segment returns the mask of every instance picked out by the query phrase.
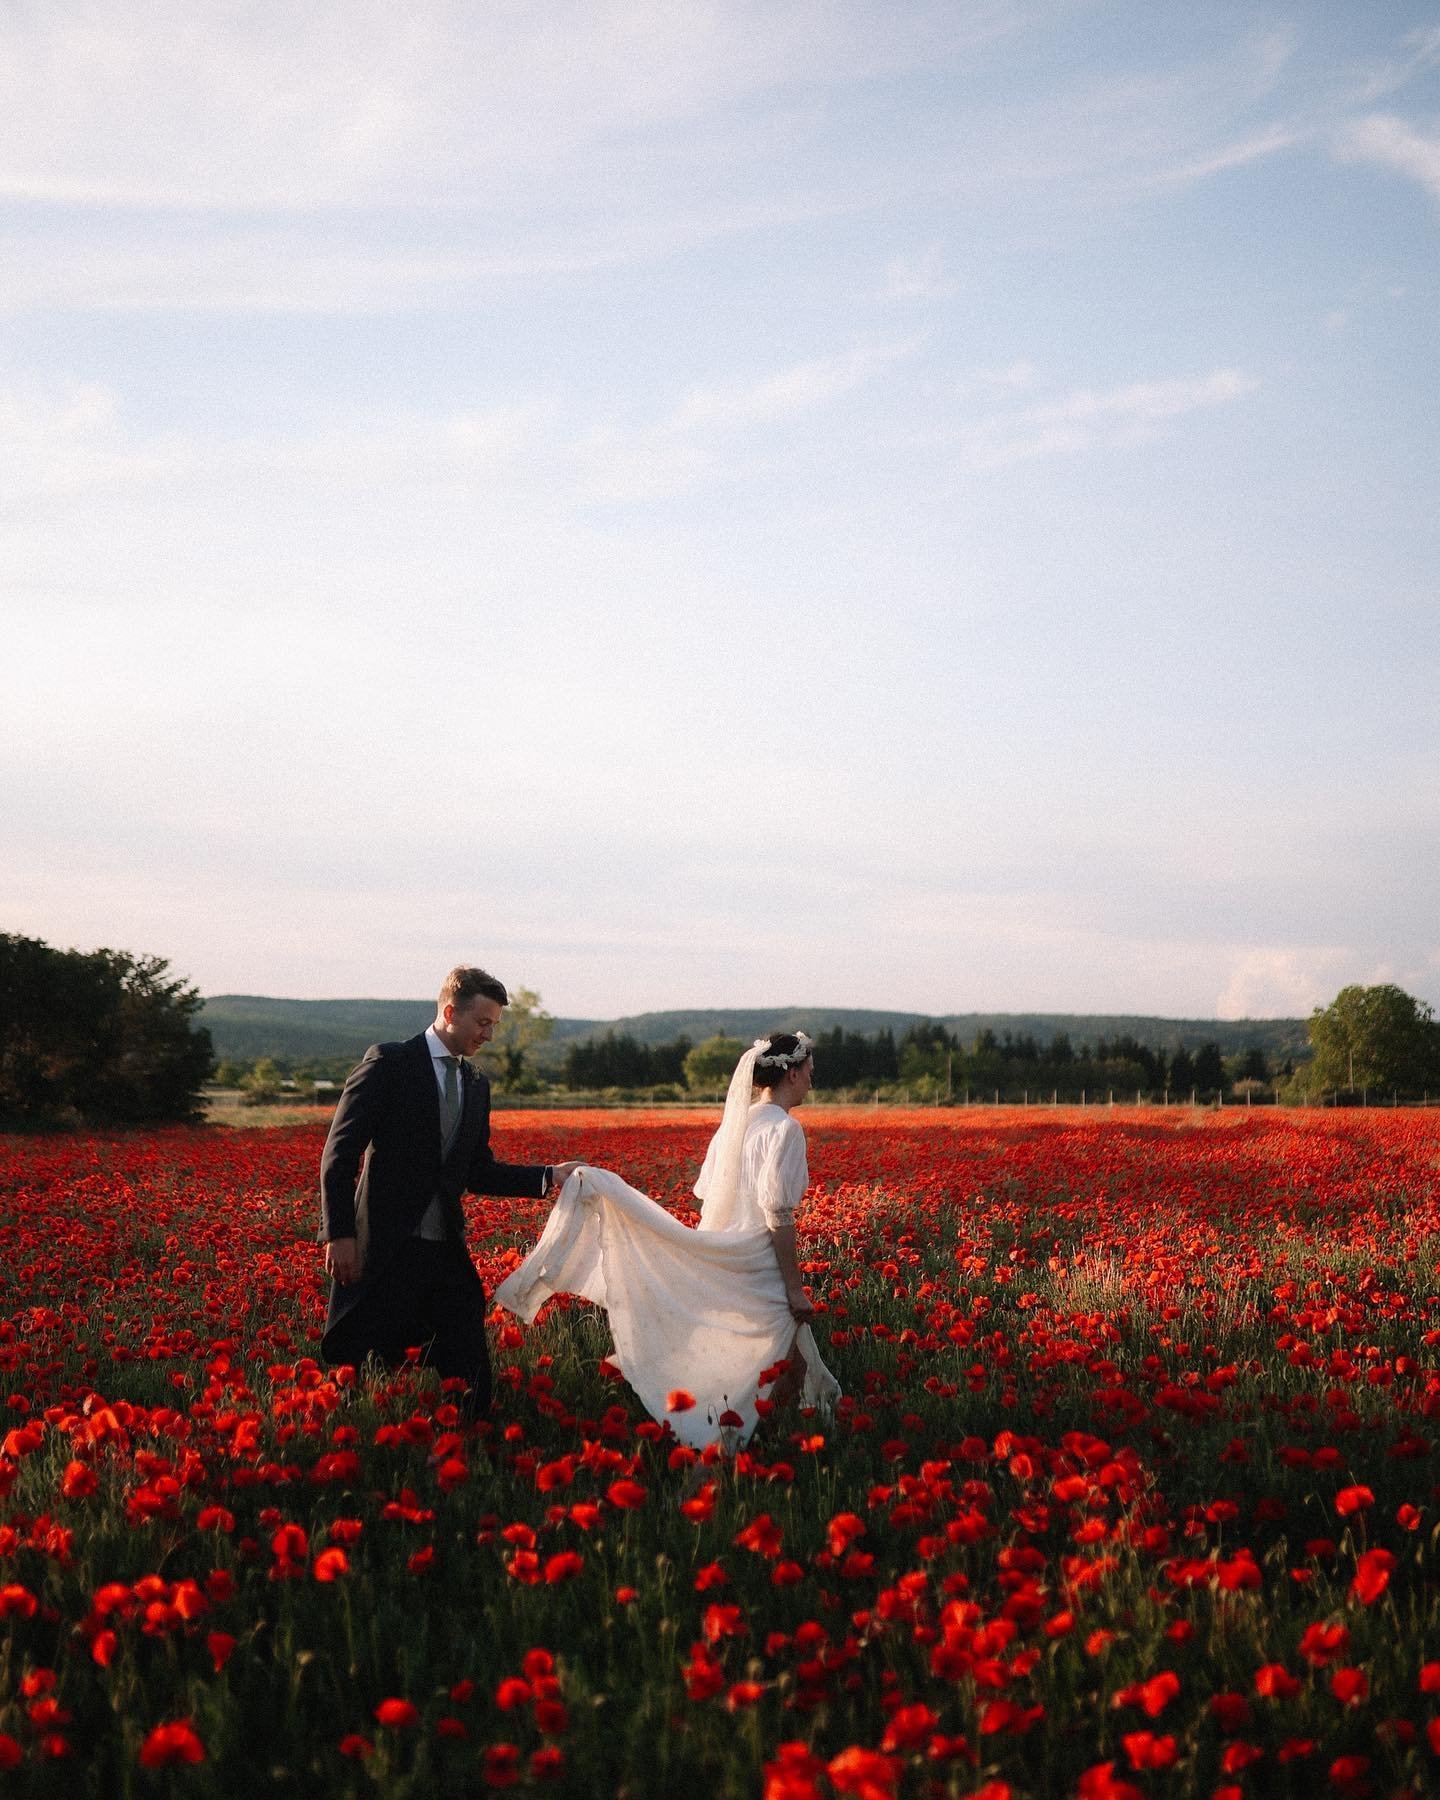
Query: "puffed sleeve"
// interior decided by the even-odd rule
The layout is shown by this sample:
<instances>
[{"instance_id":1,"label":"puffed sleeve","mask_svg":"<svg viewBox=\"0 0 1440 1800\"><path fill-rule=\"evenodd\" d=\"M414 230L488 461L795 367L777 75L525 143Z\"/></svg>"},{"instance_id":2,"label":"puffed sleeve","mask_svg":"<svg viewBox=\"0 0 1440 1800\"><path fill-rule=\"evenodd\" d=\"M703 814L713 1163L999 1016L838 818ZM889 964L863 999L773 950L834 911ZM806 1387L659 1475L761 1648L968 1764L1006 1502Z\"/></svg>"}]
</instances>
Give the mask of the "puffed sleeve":
<instances>
[{"instance_id":1,"label":"puffed sleeve","mask_svg":"<svg viewBox=\"0 0 1440 1800\"><path fill-rule=\"evenodd\" d=\"M804 1134L799 1125L787 1117L783 1124L775 1129L766 1147L757 1182L757 1198L768 1225L772 1230L792 1220L808 1184L808 1173Z\"/></svg>"}]
</instances>

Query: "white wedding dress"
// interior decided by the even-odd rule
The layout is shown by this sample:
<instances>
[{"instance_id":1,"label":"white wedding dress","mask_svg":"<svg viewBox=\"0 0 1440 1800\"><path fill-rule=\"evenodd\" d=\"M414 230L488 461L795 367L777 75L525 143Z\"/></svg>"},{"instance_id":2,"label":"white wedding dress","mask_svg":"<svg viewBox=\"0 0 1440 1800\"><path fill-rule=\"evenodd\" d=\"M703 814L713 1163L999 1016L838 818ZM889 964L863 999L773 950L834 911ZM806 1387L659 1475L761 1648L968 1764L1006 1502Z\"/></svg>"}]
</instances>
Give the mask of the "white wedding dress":
<instances>
[{"instance_id":1,"label":"white wedding dress","mask_svg":"<svg viewBox=\"0 0 1440 1800\"><path fill-rule=\"evenodd\" d=\"M762 1373L788 1358L797 1334L769 1229L794 1216L808 1182L803 1131L783 1108L762 1102L734 1112L712 1141L694 1191L703 1200L701 1224L693 1229L610 1171L586 1167L573 1174L561 1189L541 1237L529 1254L495 1291L494 1301L529 1323L552 1294L575 1294L606 1308L619 1369L653 1417L668 1423L678 1440L698 1449L721 1438L720 1415L730 1410L742 1421L725 1432L726 1443L745 1443L756 1425ZM811 1329L805 1324L797 1335L805 1365L801 1404L829 1414L841 1389L822 1360ZM693 1408L669 1412L669 1398L677 1389L694 1397Z\"/></svg>"}]
</instances>

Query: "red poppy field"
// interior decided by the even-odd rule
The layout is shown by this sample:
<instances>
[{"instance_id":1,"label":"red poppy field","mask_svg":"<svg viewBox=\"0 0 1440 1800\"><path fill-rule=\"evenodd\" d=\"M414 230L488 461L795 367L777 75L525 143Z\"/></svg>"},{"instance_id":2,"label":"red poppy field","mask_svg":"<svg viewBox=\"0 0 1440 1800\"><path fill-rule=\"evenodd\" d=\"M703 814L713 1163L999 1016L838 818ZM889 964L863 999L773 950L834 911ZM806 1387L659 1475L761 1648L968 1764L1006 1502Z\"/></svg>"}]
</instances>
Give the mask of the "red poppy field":
<instances>
[{"instance_id":1,"label":"red poppy field","mask_svg":"<svg viewBox=\"0 0 1440 1800\"><path fill-rule=\"evenodd\" d=\"M773 1413L735 1463L701 1470L606 1372L603 1318L559 1302L527 1331L494 1316L497 1405L489 1433L463 1435L451 1400L418 1371L358 1384L315 1361L324 1298L313 1224L321 1127L0 1140L0 1792L69 1795L461 1795L511 1787L587 1795L958 1796L1425 1795L1440 1792L1440 1465L1440 1118L1428 1113L832 1112L806 1109L812 1185L801 1245L823 1351L846 1391L832 1421ZM712 1121L697 1116L501 1114L496 1149L516 1161L584 1154L684 1211ZM470 1200L471 1246L490 1290L540 1230L541 1202Z\"/></svg>"}]
</instances>

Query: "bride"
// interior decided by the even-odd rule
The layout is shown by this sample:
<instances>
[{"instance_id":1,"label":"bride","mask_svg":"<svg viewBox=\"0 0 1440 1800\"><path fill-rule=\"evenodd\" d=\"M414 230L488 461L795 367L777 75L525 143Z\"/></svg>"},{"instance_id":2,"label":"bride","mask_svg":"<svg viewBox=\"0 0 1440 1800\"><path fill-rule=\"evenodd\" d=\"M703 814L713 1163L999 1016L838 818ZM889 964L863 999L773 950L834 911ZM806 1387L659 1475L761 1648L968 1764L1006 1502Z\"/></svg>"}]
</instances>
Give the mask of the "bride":
<instances>
[{"instance_id":1,"label":"bride","mask_svg":"<svg viewBox=\"0 0 1440 1800\"><path fill-rule=\"evenodd\" d=\"M738 1060L721 1120L694 1188L703 1206L694 1230L609 1171L582 1166L566 1180L536 1247L496 1290L493 1300L529 1323L553 1294L575 1294L606 1308L616 1351L612 1358L653 1417L667 1422L678 1439L697 1449L718 1441L727 1449L747 1441L758 1419L757 1400L798 1400L828 1413L841 1390L820 1356L809 1322L814 1311L802 1284L796 1253L794 1216L808 1182L804 1134L792 1113L812 1088L812 1042L803 1032L760 1039Z\"/></svg>"}]
</instances>

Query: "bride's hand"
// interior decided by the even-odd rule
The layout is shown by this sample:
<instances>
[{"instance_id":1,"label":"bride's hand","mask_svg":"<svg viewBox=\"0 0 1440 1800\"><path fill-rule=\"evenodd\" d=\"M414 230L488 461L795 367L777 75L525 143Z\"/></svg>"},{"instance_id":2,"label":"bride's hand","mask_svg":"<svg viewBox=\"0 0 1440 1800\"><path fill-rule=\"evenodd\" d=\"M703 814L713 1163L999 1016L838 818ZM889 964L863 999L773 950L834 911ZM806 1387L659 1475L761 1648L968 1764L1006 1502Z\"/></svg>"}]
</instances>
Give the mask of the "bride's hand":
<instances>
[{"instance_id":1,"label":"bride's hand","mask_svg":"<svg viewBox=\"0 0 1440 1800\"><path fill-rule=\"evenodd\" d=\"M802 1287L787 1291L787 1302L793 1317L800 1323L807 1322L815 1316L815 1307Z\"/></svg>"}]
</instances>

